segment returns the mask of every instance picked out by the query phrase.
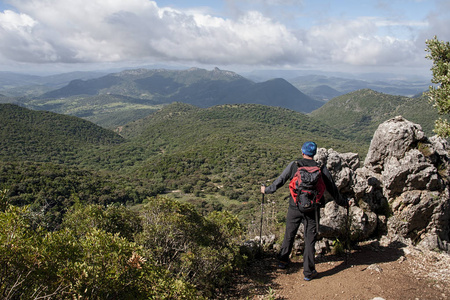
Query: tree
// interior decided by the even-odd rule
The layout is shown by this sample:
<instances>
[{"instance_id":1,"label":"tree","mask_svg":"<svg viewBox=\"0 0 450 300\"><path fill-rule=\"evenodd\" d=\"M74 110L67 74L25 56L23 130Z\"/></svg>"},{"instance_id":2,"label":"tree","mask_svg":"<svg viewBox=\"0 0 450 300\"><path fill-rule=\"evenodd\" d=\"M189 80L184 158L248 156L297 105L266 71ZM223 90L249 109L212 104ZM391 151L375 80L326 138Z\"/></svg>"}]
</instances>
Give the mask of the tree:
<instances>
[{"instance_id":1,"label":"tree","mask_svg":"<svg viewBox=\"0 0 450 300\"><path fill-rule=\"evenodd\" d=\"M437 120L436 119L434 132L440 136L445 138L450 136L450 123L443 116L450 114L450 43L448 42L439 41L436 36L432 39L426 41L427 47L426 51L430 53L425 57L433 61L432 71L433 75L431 82L439 85L435 86L430 86L428 94L430 101L438 110L439 114L444 115Z\"/></svg>"}]
</instances>

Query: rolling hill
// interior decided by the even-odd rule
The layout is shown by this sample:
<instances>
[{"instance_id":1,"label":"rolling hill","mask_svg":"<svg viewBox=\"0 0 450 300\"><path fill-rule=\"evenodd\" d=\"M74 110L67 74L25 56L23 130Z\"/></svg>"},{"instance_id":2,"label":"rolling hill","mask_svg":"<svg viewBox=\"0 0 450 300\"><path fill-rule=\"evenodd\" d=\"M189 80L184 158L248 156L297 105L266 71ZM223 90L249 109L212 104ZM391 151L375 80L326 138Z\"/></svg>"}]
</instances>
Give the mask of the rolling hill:
<instances>
[{"instance_id":1,"label":"rolling hill","mask_svg":"<svg viewBox=\"0 0 450 300\"><path fill-rule=\"evenodd\" d=\"M123 138L111 131L103 128L90 122L75 117L58 114L46 111L35 111L31 110L11 104L0 104L0 156L1 160L12 161L22 161L27 160L31 161L62 162L68 161L75 162L80 160L80 153L94 147L116 145L124 142Z\"/></svg>"},{"instance_id":2,"label":"rolling hill","mask_svg":"<svg viewBox=\"0 0 450 300\"><path fill-rule=\"evenodd\" d=\"M276 176L284 166L286 162L299 156L299 147L305 140L315 140L322 147L333 148L344 152L364 149L365 145L356 143L349 143L349 138L339 131L301 113L282 108L252 104L223 105L206 108L202 108L182 103L176 103L166 106L143 119L138 120L120 128L121 137L114 133L82 119L43 111L34 111L13 105L5 104L1 106L1 124L0 160L8 162L14 161L51 162L81 168L110 171L144 180L154 190L184 190L191 193L206 194L220 194L224 197L239 201L234 209L239 210L246 206L241 201L247 201L252 197L253 189L261 181Z\"/></svg>"},{"instance_id":3,"label":"rolling hill","mask_svg":"<svg viewBox=\"0 0 450 300\"><path fill-rule=\"evenodd\" d=\"M334 98L321 107L310 114L313 118L320 119L326 124L358 139L362 141L370 142L372 136L379 124L395 116L400 115L413 122L420 124L427 135L429 136L433 135L434 122L438 117L437 112L428 101L425 96L411 98L402 96L395 96L381 93L368 89L363 89Z\"/></svg>"},{"instance_id":4,"label":"rolling hill","mask_svg":"<svg viewBox=\"0 0 450 300\"><path fill-rule=\"evenodd\" d=\"M168 189L175 190L180 189L201 194L215 192L240 201L248 201L252 196L254 188L262 181L277 176L288 161L299 157L301 144L307 140L314 140L322 147L338 149L343 152L364 150L365 145L358 143L349 143L349 139L344 134L304 114L281 108L252 104L221 105L208 108L200 108L181 103L174 103L143 119L124 126L121 133L125 138L145 149L151 150L153 154L131 169L136 176L143 177L157 185L164 184Z\"/></svg>"},{"instance_id":5,"label":"rolling hill","mask_svg":"<svg viewBox=\"0 0 450 300\"><path fill-rule=\"evenodd\" d=\"M432 130L433 122L437 115L433 108L423 97L413 98L383 94L370 90L361 90L332 99L309 115L284 108L257 104L224 104L205 108L179 102L163 106L152 113L144 112L145 117L126 124L115 129L120 136L80 118L42 111L35 111L8 104L1 105L1 124L0 159L4 161L15 160L42 162L53 162L90 169L115 171L144 180L155 190L179 190L200 195L220 193L223 197L240 201L235 209L242 209L242 203L251 199L253 189L261 181L277 176L286 162L299 156L299 146L306 140L315 140L320 147L332 148L340 152L355 152L365 155L375 130L379 124L394 116L399 115L422 125L427 135ZM92 112L101 109L106 97L138 106L143 99L113 95L98 95L86 100L78 100L84 108L91 104ZM105 119L112 114L103 106ZM54 102L54 109L61 105Z\"/></svg>"}]
</instances>

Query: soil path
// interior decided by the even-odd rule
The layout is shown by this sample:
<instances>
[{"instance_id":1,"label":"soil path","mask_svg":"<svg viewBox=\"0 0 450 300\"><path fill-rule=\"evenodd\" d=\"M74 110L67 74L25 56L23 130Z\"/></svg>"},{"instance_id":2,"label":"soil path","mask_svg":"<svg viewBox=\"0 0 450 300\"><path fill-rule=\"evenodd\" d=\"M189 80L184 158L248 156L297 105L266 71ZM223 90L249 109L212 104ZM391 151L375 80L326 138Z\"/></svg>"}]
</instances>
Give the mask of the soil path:
<instances>
[{"instance_id":1,"label":"soil path","mask_svg":"<svg viewBox=\"0 0 450 300\"><path fill-rule=\"evenodd\" d=\"M428 251L422 251L414 247L396 248L388 248L368 244L359 247L346 255L337 256L331 255L316 258L316 268L319 274L314 280L307 282L303 280L302 267L302 261L295 261L285 270L277 270L277 262L274 256L266 257L253 263L247 274L243 274L233 293L238 296L227 297L227 299L366 299L414 299L450 299L450 255Z\"/></svg>"}]
</instances>

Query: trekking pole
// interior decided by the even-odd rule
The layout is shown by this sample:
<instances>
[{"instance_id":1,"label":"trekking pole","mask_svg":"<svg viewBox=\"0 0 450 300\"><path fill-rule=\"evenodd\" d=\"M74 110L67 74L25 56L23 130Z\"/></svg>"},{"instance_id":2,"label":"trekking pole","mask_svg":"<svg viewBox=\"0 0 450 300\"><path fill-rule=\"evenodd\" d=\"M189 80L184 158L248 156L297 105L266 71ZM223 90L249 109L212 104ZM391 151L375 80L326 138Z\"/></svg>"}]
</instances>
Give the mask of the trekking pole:
<instances>
[{"instance_id":1,"label":"trekking pole","mask_svg":"<svg viewBox=\"0 0 450 300\"><path fill-rule=\"evenodd\" d=\"M262 193L261 208L261 212L260 229L260 243L262 246L262 234L263 218L263 213L264 197L264 193ZM264 184L261 185L264 186Z\"/></svg>"},{"instance_id":2,"label":"trekking pole","mask_svg":"<svg viewBox=\"0 0 450 300\"><path fill-rule=\"evenodd\" d=\"M349 215L350 205L348 200L347 199L346 214L346 230L345 228L346 234L346 240L345 244L346 244L344 249L345 251L344 256L345 264L349 263L347 262L350 248L350 224Z\"/></svg>"}]
</instances>

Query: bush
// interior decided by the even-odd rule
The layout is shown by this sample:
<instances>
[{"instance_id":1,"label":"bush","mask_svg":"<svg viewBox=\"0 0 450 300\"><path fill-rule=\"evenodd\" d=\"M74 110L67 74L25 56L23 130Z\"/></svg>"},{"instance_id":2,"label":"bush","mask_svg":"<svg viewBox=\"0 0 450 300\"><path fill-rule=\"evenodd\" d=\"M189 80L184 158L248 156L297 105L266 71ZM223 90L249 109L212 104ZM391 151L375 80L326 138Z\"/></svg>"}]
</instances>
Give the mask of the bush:
<instances>
[{"instance_id":1,"label":"bush","mask_svg":"<svg viewBox=\"0 0 450 300\"><path fill-rule=\"evenodd\" d=\"M0 298L5 299L33 299L49 297L64 299L192 299L198 298L196 288L180 279L173 279L167 270L156 265L151 257L144 258L142 248L117 234L113 234L98 228L88 226L81 228L76 232L68 227L62 230L51 232L47 232L41 229L33 230L27 217L28 207L17 208L9 205L4 211L0 212L0 225L2 229L0 233Z\"/></svg>"},{"instance_id":2,"label":"bush","mask_svg":"<svg viewBox=\"0 0 450 300\"><path fill-rule=\"evenodd\" d=\"M141 222L137 213L132 211L124 206L119 204L114 204L105 208L99 205L90 205L79 208L72 208L67 214L62 224L63 228L70 228L73 232L81 234L88 232L93 228L97 228L113 234L118 234L130 241L134 241L134 235L140 231L141 231Z\"/></svg>"},{"instance_id":3,"label":"bush","mask_svg":"<svg viewBox=\"0 0 450 300\"><path fill-rule=\"evenodd\" d=\"M39 250L40 241L39 236L30 230L30 223L25 219L26 208L19 208L12 206L4 207L4 211L0 212L0 226L2 229L0 232L0 297L3 299L11 299L19 297L24 298L31 298L35 291L35 288L42 292L36 291L38 296L47 289L40 287L42 281L38 279L44 275L40 268L42 257Z\"/></svg>"},{"instance_id":4,"label":"bush","mask_svg":"<svg viewBox=\"0 0 450 300\"><path fill-rule=\"evenodd\" d=\"M19 208L7 203L4 192L0 196L1 203L0 222L0 299L31 299L39 297L55 297L59 299L198 299L204 297L213 297L215 289L225 286L234 272L245 262L239 251L239 243L242 238L243 229L236 217L226 212L213 212L204 217L192 205L175 201L165 197L149 198L139 215L120 205L104 207L98 205L74 206L65 216L61 229L50 232L40 227L32 227L33 221L28 205Z\"/></svg>"},{"instance_id":5,"label":"bush","mask_svg":"<svg viewBox=\"0 0 450 300\"><path fill-rule=\"evenodd\" d=\"M229 277L239 266L242 261L239 251L238 238L242 233L242 229L236 217L224 212L215 212L206 217L201 216L192 204L181 203L166 197L150 198L142 211L143 225L143 230L135 240L145 248L148 257L153 257L159 266L165 266L177 278L182 279L198 287L204 295L210 297L216 287L225 285Z\"/></svg>"}]
</instances>

